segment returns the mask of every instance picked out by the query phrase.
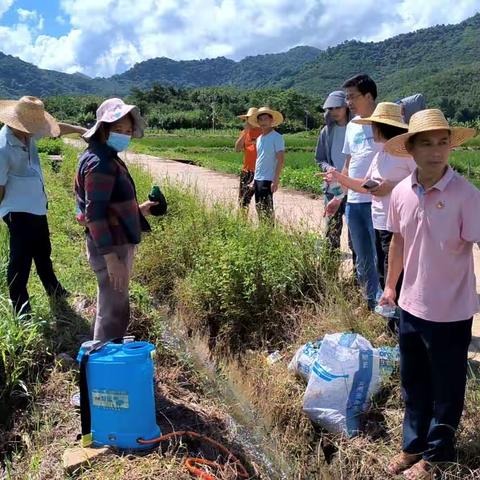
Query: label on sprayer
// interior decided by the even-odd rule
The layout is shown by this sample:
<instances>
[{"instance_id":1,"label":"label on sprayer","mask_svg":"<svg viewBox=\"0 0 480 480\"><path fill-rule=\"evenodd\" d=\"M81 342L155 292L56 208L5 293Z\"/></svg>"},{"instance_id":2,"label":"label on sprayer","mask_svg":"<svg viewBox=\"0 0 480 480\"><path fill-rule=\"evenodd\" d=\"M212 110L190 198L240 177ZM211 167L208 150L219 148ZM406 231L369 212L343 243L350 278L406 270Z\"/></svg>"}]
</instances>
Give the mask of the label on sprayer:
<instances>
[{"instance_id":1,"label":"label on sprayer","mask_svg":"<svg viewBox=\"0 0 480 480\"><path fill-rule=\"evenodd\" d=\"M112 409L116 410L129 408L129 401L128 392L122 391L98 390L92 390L92 402L93 406L101 408Z\"/></svg>"}]
</instances>

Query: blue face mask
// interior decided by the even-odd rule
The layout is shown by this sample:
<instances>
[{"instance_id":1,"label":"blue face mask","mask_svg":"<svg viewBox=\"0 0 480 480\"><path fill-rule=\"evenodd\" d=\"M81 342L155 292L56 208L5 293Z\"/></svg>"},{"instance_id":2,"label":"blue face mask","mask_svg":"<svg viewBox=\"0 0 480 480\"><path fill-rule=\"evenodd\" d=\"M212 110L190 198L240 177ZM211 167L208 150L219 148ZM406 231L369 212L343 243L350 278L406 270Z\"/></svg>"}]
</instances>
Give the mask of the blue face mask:
<instances>
[{"instance_id":1,"label":"blue face mask","mask_svg":"<svg viewBox=\"0 0 480 480\"><path fill-rule=\"evenodd\" d=\"M119 152L126 150L128 148L131 138L131 136L114 132L111 132L108 137L107 144L109 146L116 151Z\"/></svg>"}]
</instances>

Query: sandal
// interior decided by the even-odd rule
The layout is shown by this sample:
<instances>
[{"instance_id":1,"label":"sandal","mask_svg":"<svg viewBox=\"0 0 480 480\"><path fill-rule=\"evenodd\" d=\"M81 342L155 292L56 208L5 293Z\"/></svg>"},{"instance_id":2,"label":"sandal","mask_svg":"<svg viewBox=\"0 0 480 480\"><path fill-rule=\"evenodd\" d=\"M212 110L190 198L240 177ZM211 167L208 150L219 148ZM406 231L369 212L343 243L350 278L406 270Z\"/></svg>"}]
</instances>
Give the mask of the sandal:
<instances>
[{"instance_id":1,"label":"sandal","mask_svg":"<svg viewBox=\"0 0 480 480\"><path fill-rule=\"evenodd\" d=\"M405 452L401 452L393 457L389 463L386 469L389 474L393 475L397 475L408 469L418 462L421 458L421 454L410 454Z\"/></svg>"},{"instance_id":2,"label":"sandal","mask_svg":"<svg viewBox=\"0 0 480 480\"><path fill-rule=\"evenodd\" d=\"M412 466L403 472L404 477L410 480L431 480L434 478L433 471L433 465L425 460L420 460Z\"/></svg>"}]
</instances>

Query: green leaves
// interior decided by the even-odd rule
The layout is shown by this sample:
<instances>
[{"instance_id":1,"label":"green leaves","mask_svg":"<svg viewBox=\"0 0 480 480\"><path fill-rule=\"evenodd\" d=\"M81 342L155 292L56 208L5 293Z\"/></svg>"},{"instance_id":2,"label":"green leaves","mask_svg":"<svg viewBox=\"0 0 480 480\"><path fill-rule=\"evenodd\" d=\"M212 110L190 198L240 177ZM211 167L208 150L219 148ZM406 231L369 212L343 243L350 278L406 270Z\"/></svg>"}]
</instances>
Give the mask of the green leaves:
<instances>
[{"instance_id":1,"label":"green leaves","mask_svg":"<svg viewBox=\"0 0 480 480\"><path fill-rule=\"evenodd\" d=\"M42 357L42 348L46 349L42 333L46 322L23 315L15 315L9 300L0 294L0 404L7 400L13 392L23 395L29 395L26 381L33 370L32 366Z\"/></svg>"},{"instance_id":2,"label":"green leaves","mask_svg":"<svg viewBox=\"0 0 480 480\"><path fill-rule=\"evenodd\" d=\"M260 343L267 338L271 341L280 341L286 334L287 312L306 301L320 301L324 287L323 254L319 254L317 236L263 225L255 226L250 223L239 213L220 205L208 208L188 193L166 184L164 191L170 206L169 212L142 246L137 264L137 271L159 300L168 299L182 314L192 329L210 333L220 348L235 352Z\"/></svg>"}]
</instances>

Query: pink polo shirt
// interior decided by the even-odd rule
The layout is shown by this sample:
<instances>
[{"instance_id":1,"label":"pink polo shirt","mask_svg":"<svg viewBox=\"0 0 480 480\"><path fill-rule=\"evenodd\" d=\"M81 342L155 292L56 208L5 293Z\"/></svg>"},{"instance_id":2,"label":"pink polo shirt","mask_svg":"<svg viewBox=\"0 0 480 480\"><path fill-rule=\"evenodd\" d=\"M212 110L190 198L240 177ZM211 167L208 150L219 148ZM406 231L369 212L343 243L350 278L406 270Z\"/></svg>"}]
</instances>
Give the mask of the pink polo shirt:
<instances>
[{"instance_id":1,"label":"pink polo shirt","mask_svg":"<svg viewBox=\"0 0 480 480\"><path fill-rule=\"evenodd\" d=\"M480 191L449 167L442 179L435 185L426 191L418 184L416 170L394 188L390 202L387 229L395 233L400 233L404 240L404 277L398 305L411 314L425 320L440 322L448 322L466 320L473 316L479 309L476 288L472 248L473 244L480 241Z\"/></svg>"}]
</instances>

